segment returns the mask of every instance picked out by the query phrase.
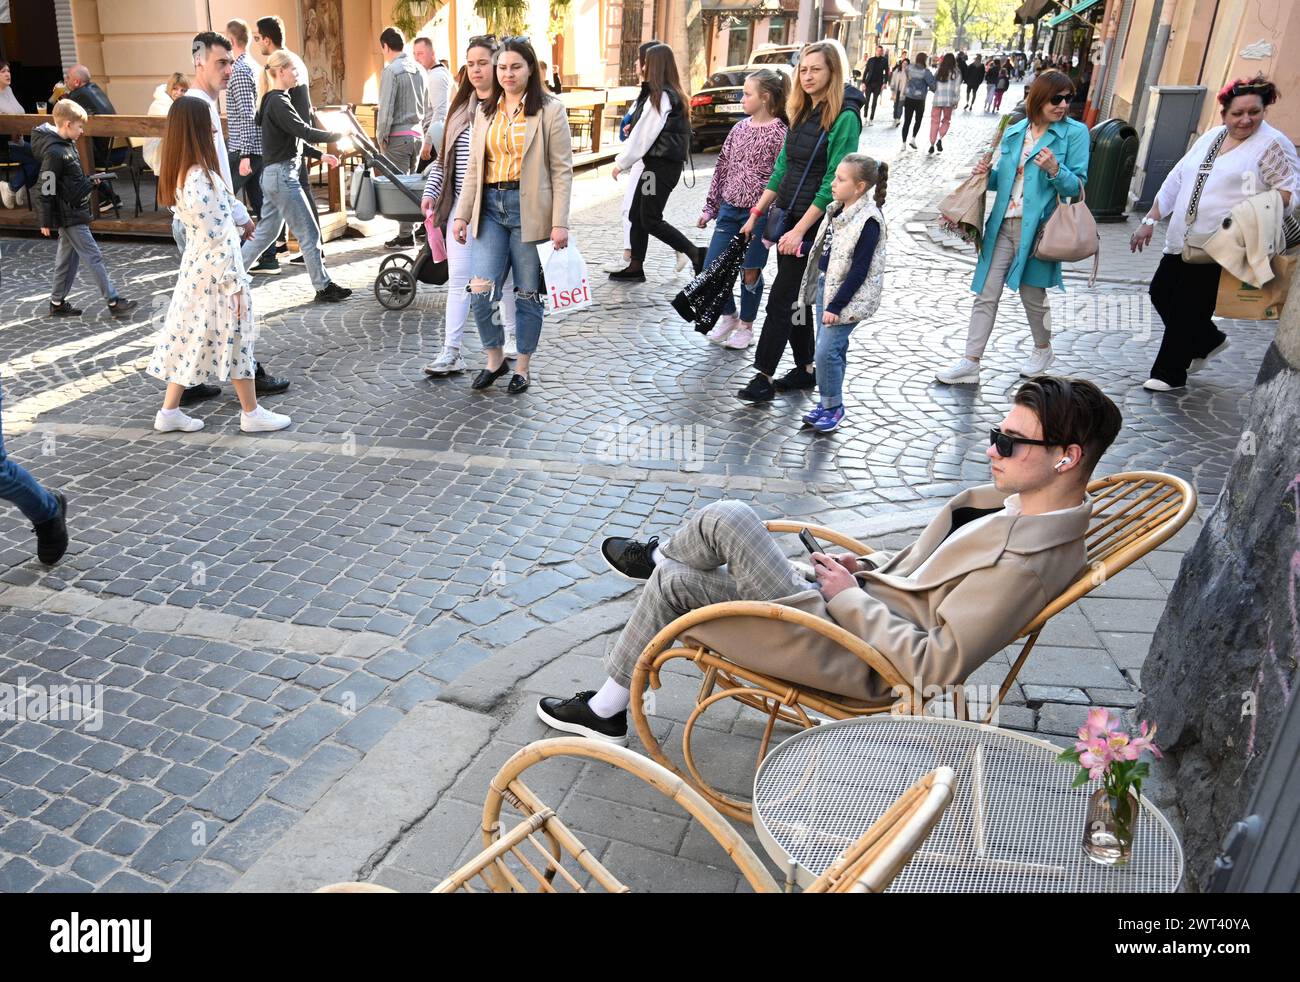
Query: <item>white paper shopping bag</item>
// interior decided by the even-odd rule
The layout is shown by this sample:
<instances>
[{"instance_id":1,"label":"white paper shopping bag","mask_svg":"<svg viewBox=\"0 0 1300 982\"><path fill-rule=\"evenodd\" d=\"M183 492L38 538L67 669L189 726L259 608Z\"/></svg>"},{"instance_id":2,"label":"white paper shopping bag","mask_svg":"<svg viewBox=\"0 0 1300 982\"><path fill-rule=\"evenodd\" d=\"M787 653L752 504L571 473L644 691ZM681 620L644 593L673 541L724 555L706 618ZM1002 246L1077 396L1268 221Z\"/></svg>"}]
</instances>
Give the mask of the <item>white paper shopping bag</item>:
<instances>
[{"instance_id":1,"label":"white paper shopping bag","mask_svg":"<svg viewBox=\"0 0 1300 982\"><path fill-rule=\"evenodd\" d=\"M591 306L593 302L585 262L574 241L571 237L569 244L565 249L555 249L549 240L537 244L537 248L544 273L549 308L552 313L563 313Z\"/></svg>"}]
</instances>

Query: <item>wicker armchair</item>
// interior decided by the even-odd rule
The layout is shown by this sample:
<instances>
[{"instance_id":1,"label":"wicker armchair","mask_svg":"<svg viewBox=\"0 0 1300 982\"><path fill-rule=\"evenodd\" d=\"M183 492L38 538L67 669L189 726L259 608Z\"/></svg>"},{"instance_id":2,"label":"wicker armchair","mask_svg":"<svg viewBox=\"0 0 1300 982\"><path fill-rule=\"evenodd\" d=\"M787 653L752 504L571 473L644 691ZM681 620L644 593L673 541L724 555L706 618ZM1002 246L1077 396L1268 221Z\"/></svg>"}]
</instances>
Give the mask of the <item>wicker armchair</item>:
<instances>
[{"instance_id":1,"label":"wicker armchair","mask_svg":"<svg viewBox=\"0 0 1300 982\"><path fill-rule=\"evenodd\" d=\"M566 888L575 892L588 892L584 877L602 892L627 893L631 889L597 859L549 807L520 780L524 770L553 757L573 757L599 761L621 769L646 782L682 807L708 830L756 893L776 893L782 890L763 863L729 823L685 781L648 759L625 748L574 737L537 741L515 753L492 779L483 810L483 850L441 882L433 892L557 893ZM936 825L952 797L953 770L942 767L925 776L895 802L806 892L878 892L886 888ZM370 883L344 882L320 888L316 893L392 893L391 889ZM507 803L523 817L515 826L502 830L501 811Z\"/></svg>"},{"instance_id":2,"label":"wicker armchair","mask_svg":"<svg viewBox=\"0 0 1300 982\"><path fill-rule=\"evenodd\" d=\"M798 624L836 641L903 695L899 701L906 713L921 713L924 701L885 657L861 639L831 622L780 603L736 601L712 605L687 613L659 632L640 655L632 680L631 715L641 741L655 761L690 781L703 796L726 816L751 823L750 802L717 790L703 777L690 744L699 717L720 702L733 699L767 716L756 763L766 756L776 724L782 722L805 728L816 725L819 716L840 719L897 711L894 704L873 704L806 687L743 667L690 636L691 627L732 617L757 617ZM1086 538L1087 571L1016 634L1025 642L982 721L991 722L1049 620L1180 531L1196 509L1196 492L1181 478L1154 472L1125 472L1092 481L1087 488L1094 501L1092 520ZM694 662L704 674L694 708L683 725L682 748L687 776L668 758L650 726L644 696L647 689L659 689L663 667L676 658ZM806 528L820 541L834 543L860 556L874 551L848 536L820 526L794 521L766 522L771 532L796 532ZM953 707L961 718L971 718L960 686Z\"/></svg>"}]
</instances>

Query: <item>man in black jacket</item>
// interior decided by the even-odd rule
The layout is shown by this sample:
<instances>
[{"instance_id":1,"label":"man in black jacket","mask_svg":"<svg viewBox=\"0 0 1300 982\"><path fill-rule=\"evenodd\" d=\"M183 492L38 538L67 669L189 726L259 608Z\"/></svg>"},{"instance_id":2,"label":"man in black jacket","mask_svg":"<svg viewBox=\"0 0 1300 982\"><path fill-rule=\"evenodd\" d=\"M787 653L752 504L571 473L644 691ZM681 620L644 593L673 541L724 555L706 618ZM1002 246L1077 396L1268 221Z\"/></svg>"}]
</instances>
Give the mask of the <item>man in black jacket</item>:
<instances>
[{"instance_id":1,"label":"man in black jacket","mask_svg":"<svg viewBox=\"0 0 1300 982\"><path fill-rule=\"evenodd\" d=\"M864 108L864 115L868 124L874 121L874 117L878 100L882 90L889 77L889 59L885 54L883 46L878 46L875 55L866 61L863 72L863 90L866 96L866 104Z\"/></svg>"},{"instance_id":2,"label":"man in black jacket","mask_svg":"<svg viewBox=\"0 0 1300 982\"><path fill-rule=\"evenodd\" d=\"M116 115L117 111L106 94L92 79L89 71L84 65L78 64L68 70L65 76L65 84L68 90L66 98L78 103L88 115ZM111 148L112 139L108 137L95 137L92 141L95 168L100 170L123 163L131 151L127 147ZM101 212L121 208L121 199L110 186L101 190Z\"/></svg>"},{"instance_id":3,"label":"man in black jacket","mask_svg":"<svg viewBox=\"0 0 1300 982\"><path fill-rule=\"evenodd\" d=\"M101 253L89 229L91 219L90 198L95 183L83 171L75 143L82 135L87 116L80 104L62 99L53 109L53 122L40 125L32 133L33 153L40 160L39 211L42 234L47 237L58 234L58 244L49 312L54 317L78 316L83 312L68 303L67 297L76 275L80 259L84 259L95 277L112 315L121 318L135 307L135 303L120 296L108 275Z\"/></svg>"}]
</instances>

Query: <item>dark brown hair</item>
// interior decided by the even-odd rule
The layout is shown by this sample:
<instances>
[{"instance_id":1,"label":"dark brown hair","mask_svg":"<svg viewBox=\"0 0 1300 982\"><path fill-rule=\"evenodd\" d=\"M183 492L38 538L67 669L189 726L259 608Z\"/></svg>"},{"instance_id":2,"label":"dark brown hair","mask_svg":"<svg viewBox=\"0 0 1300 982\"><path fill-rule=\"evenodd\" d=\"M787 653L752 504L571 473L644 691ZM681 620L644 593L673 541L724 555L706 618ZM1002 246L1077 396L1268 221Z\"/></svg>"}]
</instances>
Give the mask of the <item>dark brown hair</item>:
<instances>
[{"instance_id":1,"label":"dark brown hair","mask_svg":"<svg viewBox=\"0 0 1300 982\"><path fill-rule=\"evenodd\" d=\"M936 75L937 82L947 82L956 69L956 58L950 51L942 57L940 65Z\"/></svg>"},{"instance_id":2,"label":"dark brown hair","mask_svg":"<svg viewBox=\"0 0 1300 982\"><path fill-rule=\"evenodd\" d=\"M1261 73L1249 79L1243 78L1232 81L1218 93L1217 98L1222 112L1226 112L1235 98L1243 96L1256 95L1260 97L1264 107L1269 107L1279 99L1281 94L1276 85Z\"/></svg>"},{"instance_id":3,"label":"dark brown hair","mask_svg":"<svg viewBox=\"0 0 1300 982\"><path fill-rule=\"evenodd\" d=\"M495 64L503 53L510 51L518 53L523 57L529 70L529 75L524 94L523 103L525 116L534 116L539 114L547 97L543 87L536 54L529 42L516 38L509 38L502 42L494 54L493 93L479 105L483 115L490 119L495 113L504 92L495 70Z\"/></svg>"},{"instance_id":4,"label":"dark brown hair","mask_svg":"<svg viewBox=\"0 0 1300 982\"><path fill-rule=\"evenodd\" d=\"M1050 98L1063 90L1067 90L1073 95L1075 91L1074 83L1067 74L1054 70L1048 70L1036 76L1025 96L1025 106L1028 119L1033 123L1037 121L1048 105Z\"/></svg>"},{"instance_id":5,"label":"dark brown hair","mask_svg":"<svg viewBox=\"0 0 1300 982\"><path fill-rule=\"evenodd\" d=\"M284 46L284 22L279 16L269 15L258 19L255 24L257 33L275 44L278 49Z\"/></svg>"},{"instance_id":6,"label":"dark brown hair","mask_svg":"<svg viewBox=\"0 0 1300 982\"><path fill-rule=\"evenodd\" d=\"M857 181L867 184L868 188L875 187L874 201L877 206L882 207L886 199L889 168L886 162L876 160L867 155L855 152L845 155L839 163L848 165L853 172Z\"/></svg>"},{"instance_id":7,"label":"dark brown hair","mask_svg":"<svg viewBox=\"0 0 1300 982\"><path fill-rule=\"evenodd\" d=\"M662 95L669 90L677 94L684 112L688 112L689 99L681 84L674 53L670 46L663 44L657 44L650 47L645 53L643 59L648 90L647 104L658 110Z\"/></svg>"},{"instance_id":8,"label":"dark brown hair","mask_svg":"<svg viewBox=\"0 0 1300 982\"><path fill-rule=\"evenodd\" d=\"M790 86L790 80L787 74L777 70L764 68L753 72L746 80L753 80L761 92L767 95L770 104L769 111L788 126L789 122L786 109Z\"/></svg>"},{"instance_id":9,"label":"dark brown hair","mask_svg":"<svg viewBox=\"0 0 1300 982\"><path fill-rule=\"evenodd\" d=\"M180 97L173 102L168 112L166 129L161 144L161 160L157 181L158 204L169 206L175 205L179 188L193 165L203 166L211 173L220 174L213 138L212 119L209 105L206 100L190 97Z\"/></svg>"},{"instance_id":10,"label":"dark brown hair","mask_svg":"<svg viewBox=\"0 0 1300 982\"><path fill-rule=\"evenodd\" d=\"M1098 461L1117 436L1122 426L1122 414L1112 400L1090 381L1043 375L1024 382L1014 395L1014 403L1029 408L1039 418L1043 431L1043 438L1050 447L1078 444L1083 450L1080 472L1084 479L1091 475Z\"/></svg>"}]
</instances>

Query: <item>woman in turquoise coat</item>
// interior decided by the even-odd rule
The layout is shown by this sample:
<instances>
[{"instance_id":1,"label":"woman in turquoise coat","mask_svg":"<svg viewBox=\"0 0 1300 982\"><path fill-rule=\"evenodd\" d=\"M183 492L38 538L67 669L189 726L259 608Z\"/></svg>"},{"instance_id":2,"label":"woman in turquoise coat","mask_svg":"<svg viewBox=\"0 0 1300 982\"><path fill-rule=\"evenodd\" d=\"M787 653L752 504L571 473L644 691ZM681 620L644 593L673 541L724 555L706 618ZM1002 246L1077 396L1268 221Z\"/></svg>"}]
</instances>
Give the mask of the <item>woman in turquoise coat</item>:
<instances>
[{"instance_id":1,"label":"woman in turquoise coat","mask_svg":"<svg viewBox=\"0 0 1300 982\"><path fill-rule=\"evenodd\" d=\"M1046 289L1062 285L1061 264L1038 259L1031 254L1039 231L1057 205L1058 197L1079 197L1087 180L1090 146L1088 128L1066 116L1074 88L1071 78L1058 71L1047 71L1035 78L1025 98L1027 118L1005 129L994 165L981 161L972 171L977 174L992 170L990 185L997 195L986 223L980 255L971 288L976 295L969 326L965 354L953 365L936 373L937 380L946 384L979 384L980 362L994 325L1003 286L1019 291L1034 340L1034 350L1019 372L1028 378L1044 373L1052 360L1050 313Z\"/></svg>"}]
</instances>

